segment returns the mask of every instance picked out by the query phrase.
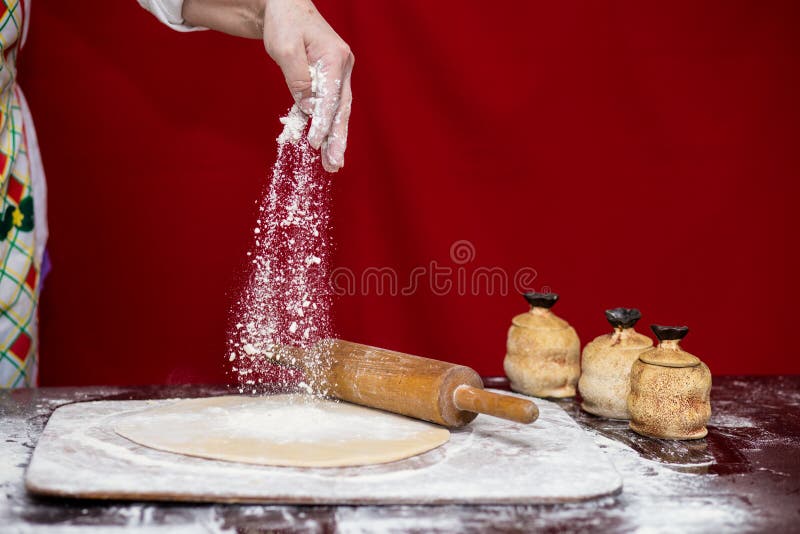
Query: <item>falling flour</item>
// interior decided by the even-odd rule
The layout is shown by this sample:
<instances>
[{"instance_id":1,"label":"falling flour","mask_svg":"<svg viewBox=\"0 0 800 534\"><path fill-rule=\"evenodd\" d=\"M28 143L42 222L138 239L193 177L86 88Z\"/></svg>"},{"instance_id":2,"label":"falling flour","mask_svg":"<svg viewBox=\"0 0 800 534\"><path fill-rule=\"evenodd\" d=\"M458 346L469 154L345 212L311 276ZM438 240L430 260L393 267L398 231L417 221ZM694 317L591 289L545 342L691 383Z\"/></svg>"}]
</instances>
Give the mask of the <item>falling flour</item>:
<instances>
[{"instance_id":1,"label":"falling flour","mask_svg":"<svg viewBox=\"0 0 800 534\"><path fill-rule=\"evenodd\" d=\"M331 298L328 281L329 263L329 177L321 168L319 153L310 146L305 135L308 118L295 104L281 121L285 128L277 139L278 147L277 158L272 170L272 177L264 198L259 206L252 248L246 253L253 269L234 310L235 320L229 340L229 361L242 393L262 393L267 389L297 383L297 374L279 371L275 364L290 366L297 362L280 347L301 347L306 349L304 368L309 369L298 385L307 392L323 395L326 388L321 374L325 358L324 340L332 337L330 313ZM317 73L311 70L316 85Z\"/></svg>"}]
</instances>

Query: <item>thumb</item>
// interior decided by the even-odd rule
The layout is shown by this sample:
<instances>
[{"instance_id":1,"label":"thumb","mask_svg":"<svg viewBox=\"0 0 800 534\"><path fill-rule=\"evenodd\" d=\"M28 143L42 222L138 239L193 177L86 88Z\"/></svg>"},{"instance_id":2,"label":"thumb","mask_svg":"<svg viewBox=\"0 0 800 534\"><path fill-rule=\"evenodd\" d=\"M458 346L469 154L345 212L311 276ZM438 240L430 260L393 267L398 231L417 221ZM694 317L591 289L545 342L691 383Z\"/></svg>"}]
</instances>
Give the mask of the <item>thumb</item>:
<instances>
[{"instance_id":1,"label":"thumb","mask_svg":"<svg viewBox=\"0 0 800 534\"><path fill-rule=\"evenodd\" d=\"M298 39L295 43L289 46L283 46L271 51L268 46L268 52L282 70L287 85L295 101L303 112L308 115L313 111L312 86L307 55L302 40Z\"/></svg>"}]
</instances>

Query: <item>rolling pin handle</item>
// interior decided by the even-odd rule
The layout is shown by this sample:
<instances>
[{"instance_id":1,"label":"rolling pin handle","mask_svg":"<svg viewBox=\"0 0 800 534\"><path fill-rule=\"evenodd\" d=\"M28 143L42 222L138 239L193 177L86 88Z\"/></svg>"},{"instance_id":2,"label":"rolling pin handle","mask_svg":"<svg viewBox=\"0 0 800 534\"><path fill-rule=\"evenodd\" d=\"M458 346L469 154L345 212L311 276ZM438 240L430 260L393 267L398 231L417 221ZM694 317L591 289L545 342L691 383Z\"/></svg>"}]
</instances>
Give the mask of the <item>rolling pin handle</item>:
<instances>
[{"instance_id":1,"label":"rolling pin handle","mask_svg":"<svg viewBox=\"0 0 800 534\"><path fill-rule=\"evenodd\" d=\"M539 417L539 410L532 401L508 395L502 395L467 385L459 385L452 394L455 406L461 410L485 414L525 424L534 422Z\"/></svg>"}]
</instances>

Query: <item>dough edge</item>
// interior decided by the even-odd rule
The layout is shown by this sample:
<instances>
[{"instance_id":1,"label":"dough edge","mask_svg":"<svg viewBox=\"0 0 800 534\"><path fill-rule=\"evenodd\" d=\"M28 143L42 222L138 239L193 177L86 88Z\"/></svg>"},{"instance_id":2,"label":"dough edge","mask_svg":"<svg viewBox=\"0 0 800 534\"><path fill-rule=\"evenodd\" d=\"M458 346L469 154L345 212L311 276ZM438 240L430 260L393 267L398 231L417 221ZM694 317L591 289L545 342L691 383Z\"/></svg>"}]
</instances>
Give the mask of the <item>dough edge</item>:
<instances>
[{"instance_id":1,"label":"dough edge","mask_svg":"<svg viewBox=\"0 0 800 534\"><path fill-rule=\"evenodd\" d=\"M383 440L351 440L343 442L309 444L301 442L277 443L266 440L241 439L233 440L219 436L213 436L178 446L169 443L169 438L162 441L146 436L152 431L142 430L142 422L136 420L147 413L173 415L181 412L192 411L193 407L222 407L242 399L258 399L250 396L226 395L222 396L181 399L169 404L155 406L124 415L113 425L114 432L123 438L150 449L192 457L272 467L297 467L301 468L330 467L352 467L382 464L411 458L435 449L448 442L451 433L444 427L396 414L341 401L319 401L352 411L364 412L366 425L372 417L401 419L419 426L419 430L411 439ZM274 402L282 397L289 398L297 395L285 394L262 397Z\"/></svg>"}]
</instances>

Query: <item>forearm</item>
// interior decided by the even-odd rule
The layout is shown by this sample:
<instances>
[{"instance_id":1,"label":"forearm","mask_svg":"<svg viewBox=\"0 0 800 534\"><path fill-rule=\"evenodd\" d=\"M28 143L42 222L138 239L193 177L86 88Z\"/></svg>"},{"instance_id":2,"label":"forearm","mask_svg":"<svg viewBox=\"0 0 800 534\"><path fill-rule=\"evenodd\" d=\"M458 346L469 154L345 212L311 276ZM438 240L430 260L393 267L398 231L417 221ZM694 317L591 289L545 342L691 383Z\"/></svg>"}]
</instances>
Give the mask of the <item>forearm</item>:
<instances>
[{"instance_id":1,"label":"forearm","mask_svg":"<svg viewBox=\"0 0 800 534\"><path fill-rule=\"evenodd\" d=\"M183 0L182 15L187 25L204 27L235 36L257 39L263 39L265 0Z\"/></svg>"}]
</instances>

